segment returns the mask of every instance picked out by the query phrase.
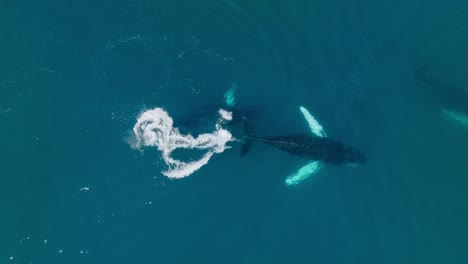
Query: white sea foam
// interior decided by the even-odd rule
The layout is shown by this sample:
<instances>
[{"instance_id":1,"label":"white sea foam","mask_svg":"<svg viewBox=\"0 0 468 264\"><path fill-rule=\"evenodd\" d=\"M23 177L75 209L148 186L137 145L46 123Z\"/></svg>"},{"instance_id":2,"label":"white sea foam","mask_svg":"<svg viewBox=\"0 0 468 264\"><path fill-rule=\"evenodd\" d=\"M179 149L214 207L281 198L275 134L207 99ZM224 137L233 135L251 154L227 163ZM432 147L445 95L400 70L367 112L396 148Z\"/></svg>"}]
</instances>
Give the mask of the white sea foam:
<instances>
[{"instance_id":1,"label":"white sea foam","mask_svg":"<svg viewBox=\"0 0 468 264\"><path fill-rule=\"evenodd\" d=\"M220 114L220 117L226 121L231 121L233 117L232 112L227 111L223 109L219 109L218 113Z\"/></svg>"},{"instance_id":2,"label":"white sea foam","mask_svg":"<svg viewBox=\"0 0 468 264\"><path fill-rule=\"evenodd\" d=\"M165 110L161 108L157 108L143 112L139 117L133 129L135 140L134 145L137 149L141 149L145 147L156 147L162 154L162 158L169 168L161 173L170 178L183 178L190 175L208 163L211 157L216 153L220 153L229 147L225 145L234 139L228 130L222 128L222 124L229 121L232 116L230 112L220 109L220 117L213 132L201 134L195 137L189 134L181 134L177 128L173 127L173 120ZM207 151L200 159L188 162L177 160L171 157L172 152L178 148L187 149L207 150Z\"/></svg>"}]
</instances>

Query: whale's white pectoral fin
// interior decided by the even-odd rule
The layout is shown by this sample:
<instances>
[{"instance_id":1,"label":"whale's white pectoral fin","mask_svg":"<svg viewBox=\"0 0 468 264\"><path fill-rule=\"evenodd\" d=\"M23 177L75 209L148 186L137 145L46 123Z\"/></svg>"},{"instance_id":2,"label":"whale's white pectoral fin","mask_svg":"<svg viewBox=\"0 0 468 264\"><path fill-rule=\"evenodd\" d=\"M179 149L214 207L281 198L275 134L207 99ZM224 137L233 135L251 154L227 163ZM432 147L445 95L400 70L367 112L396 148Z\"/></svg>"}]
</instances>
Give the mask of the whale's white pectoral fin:
<instances>
[{"instance_id":1,"label":"whale's white pectoral fin","mask_svg":"<svg viewBox=\"0 0 468 264\"><path fill-rule=\"evenodd\" d=\"M236 97L236 92L238 87L237 83L233 83L230 89L225 92L224 97L225 103L227 107L233 107L237 104Z\"/></svg>"},{"instance_id":2,"label":"whale's white pectoral fin","mask_svg":"<svg viewBox=\"0 0 468 264\"><path fill-rule=\"evenodd\" d=\"M322 162L318 161L312 161L301 167L298 171L297 171L289 176L285 179L285 184L288 186L294 186L309 178L318 172L322 166ZM300 110L307 122L312 133L319 137L325 137L327 136L323 128L319 123L310 113L304 106L300 106Z\"/></svg>"},{"instance_id":3,"label":"whale's white pectoral fin","mask_svg":"<svg viewBox=\"0 0 468 264\"><path fill-rule=\"evenodd\" d=\"M318 122L310 113L307 109L302 106L300 106L300 110L302 113L307 122L312 133L319 137L327 137L327 136L323 128Z\"/></svg>"},{"instance_id":4,"label":"whale's white pectoral fin","mask_svg":"<svg viewBox=\"0 0 468 264\"><path fill-rule=\"evenodd\" d=\"M289 186L293 186L296 185L305 180L319 171L322 165L323 164L319 161L313 161L303 166L296 172L292 174L285 179L285 184Z\"/></svg>"},{"instance_id":5,"label":"whale's white pectoral fin","mask_svg":"<svg viewBox=\"0 0 468 264\"><path fill-rule=\"evenodd\" d=\"M448 119L452 121L454 121L463 126L467 128L468 128L468 114L462 112L449 109L442 108L441 110L443 115Z\"/></svg>"}]
</instances>

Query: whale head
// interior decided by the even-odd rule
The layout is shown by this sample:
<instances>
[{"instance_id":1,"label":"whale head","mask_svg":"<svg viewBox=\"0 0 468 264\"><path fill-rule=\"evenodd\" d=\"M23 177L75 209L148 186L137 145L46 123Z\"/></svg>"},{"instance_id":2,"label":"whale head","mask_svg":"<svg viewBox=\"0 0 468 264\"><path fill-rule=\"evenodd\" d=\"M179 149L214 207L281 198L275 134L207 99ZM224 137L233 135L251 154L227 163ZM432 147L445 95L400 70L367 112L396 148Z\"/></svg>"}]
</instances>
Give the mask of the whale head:
<instances>
[{"instance_id":1,"label":"whale head","mask_svg":"<svg viewBox=\"0 0 468 264\"><path fill-rule=\"evenodd\" d=\"M347 152L345 153L344 158L344 163L351 166L351 167L355 167L360 164L365 163L367 159L366 158L364 154L360 151L352 148L349 148Z\"/></svg>"}]
</instances>

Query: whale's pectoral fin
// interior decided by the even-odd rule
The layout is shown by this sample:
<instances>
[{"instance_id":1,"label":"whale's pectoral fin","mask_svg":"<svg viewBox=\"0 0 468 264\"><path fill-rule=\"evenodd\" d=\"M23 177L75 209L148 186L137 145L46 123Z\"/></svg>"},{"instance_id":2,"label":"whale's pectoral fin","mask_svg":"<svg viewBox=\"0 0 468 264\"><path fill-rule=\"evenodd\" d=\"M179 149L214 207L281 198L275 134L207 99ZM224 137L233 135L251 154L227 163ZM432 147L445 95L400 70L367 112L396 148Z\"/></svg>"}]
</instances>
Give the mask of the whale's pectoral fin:
<instances>
[{"instance_id":1,"label":"whale's pectoral fin","mask_svg":"<svg viewBox=\"0 0 468 264\"><path fill-rule=\"evenodd\" d=\"M443 115L448 119L452 121L454 121L463 126L467 128L468 128L468 113L465 113L451 109L447 109L443 108L441 110Z\"/></svg>"},{"instance_id":2,"label":"whale's pectoral fin","mask_svg":"<svg viewBox=\"0 0 468 264\"><path fill-rule=\"evenodd\" d=\"M327 136L323 128L319 123L310 113L307 109L302 106L300 106L300 110L307 122L312 133L317 136L320 137L327 137Z\"/></svg>"},{"instance_id":3,"label":"whale's pectoral fin","mask_svg":"<svg viewBox=\"0 0 468 264\"><path fill-rule=\"evenodd\" d=\"M319 161L312 161L301 167L298 171L292 174L285 179L285 184L289 186L293 186L298 184L303 181L315 174L319 171L322 165L323 164Z\"/></svg>"},{"instance_id":4,"label":"whale's pectoral fin","mask_svg":"<svg viewBox=\"0 0 468 264\"><path fill-rule=\"evenodd\" d=\"M236 99L236 95L237 87L238 87L237 83L233 83L230 89L225 92L224 97L225 104L227 108L231 108L235 106L237 103Z\"/></svg>"}]
</instances>

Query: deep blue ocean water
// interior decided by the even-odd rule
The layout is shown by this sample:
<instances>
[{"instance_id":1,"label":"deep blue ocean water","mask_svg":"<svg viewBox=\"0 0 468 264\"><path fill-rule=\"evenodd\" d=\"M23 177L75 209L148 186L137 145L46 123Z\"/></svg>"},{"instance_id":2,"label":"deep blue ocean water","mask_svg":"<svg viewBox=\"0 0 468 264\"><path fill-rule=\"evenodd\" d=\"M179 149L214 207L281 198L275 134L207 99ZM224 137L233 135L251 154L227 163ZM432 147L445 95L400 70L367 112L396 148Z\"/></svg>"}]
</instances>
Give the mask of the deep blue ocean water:
<instances>
[{"instance_id":1,"label":"deep blue ocean water","mask_svg":"<svg viewBox=\"0 0 468 264\"><path fill-rule=\"evenodd\" d=\"M210 0L25 1L0 2L0 210L0 263L385 263L468 263L468 131L466 118L468 110L468 1L444 1L392 1L387 3L365 0L344 1ZM192 129L203 132L208 109L222 105L224 92L237 83L237 104L249 109L249 119L259 134L267 136L309 133L298 107L306 106L320 121L330 137L354 146L366 154L367 162L356 168L327 166L314 177L292 188L284 185L284 178L302 165L303 160L265 145L256 144L245 158L239 159L239 145L214 156L206 166L187 178L172 181L160 173L165 168L156 149L146 149L142 152L130 148L126 140L139 114L148 108L163 107L173 117L201 118L201 126Z\"/></svg>"}]
</instances>

